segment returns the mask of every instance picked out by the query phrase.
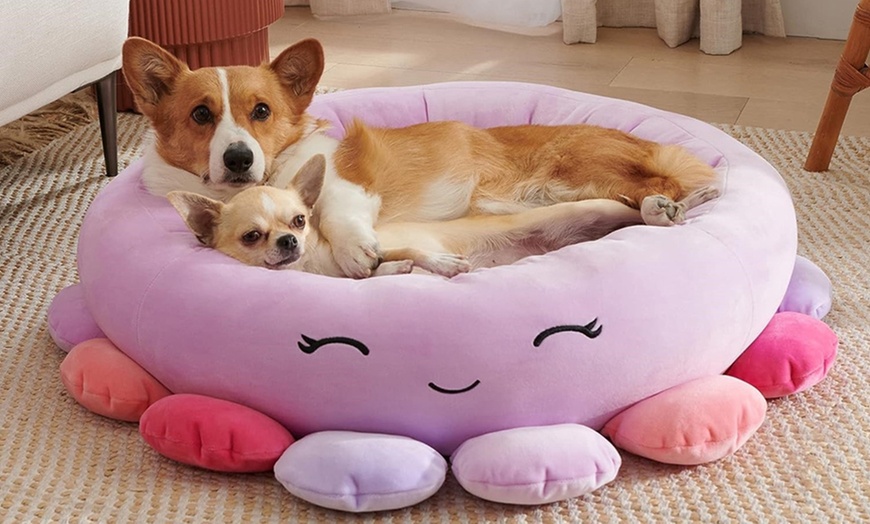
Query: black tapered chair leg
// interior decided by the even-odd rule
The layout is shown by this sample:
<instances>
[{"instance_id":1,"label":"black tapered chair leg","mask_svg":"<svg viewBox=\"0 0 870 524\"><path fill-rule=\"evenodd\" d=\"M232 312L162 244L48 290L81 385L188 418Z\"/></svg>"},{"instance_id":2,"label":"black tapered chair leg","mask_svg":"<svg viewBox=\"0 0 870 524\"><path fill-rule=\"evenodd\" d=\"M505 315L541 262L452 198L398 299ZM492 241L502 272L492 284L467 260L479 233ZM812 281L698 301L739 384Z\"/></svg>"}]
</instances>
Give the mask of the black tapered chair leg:
<instances>
[{"instance_id":1,"label":"black tapered chair leg","mask_svg":"<svg viewBox=\"0 0 870 524\"><path fill-rule=\"evenodd\" d=\"M117 121L117 97L116 70L95 83L102 142L106 168L106 176L113 177L118 174Z\"/></svg>"}]
</instances>

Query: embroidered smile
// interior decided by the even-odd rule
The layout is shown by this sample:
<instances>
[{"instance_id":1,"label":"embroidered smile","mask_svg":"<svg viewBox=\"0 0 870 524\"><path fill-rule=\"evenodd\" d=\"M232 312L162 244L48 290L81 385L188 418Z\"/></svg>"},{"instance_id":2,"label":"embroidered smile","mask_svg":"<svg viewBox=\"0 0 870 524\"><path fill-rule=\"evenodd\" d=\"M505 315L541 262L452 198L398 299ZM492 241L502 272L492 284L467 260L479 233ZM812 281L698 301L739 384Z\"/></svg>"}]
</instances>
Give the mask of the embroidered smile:
<instances>
[{"instance_id":1,"label":"embroidered smile","mask_svg":"<svg viewBox=\"0 0 870 524\"><path fill-rule=\"evenodd\" d=\"M435 391L440 393L449 394L459 394L464 393L470 391L476 387L480 384L480 380L476 380L471 384L465 388L457 389L449 389L443 388L432 382L429 383L428 386Z\"/></svg>"}]
</instances>

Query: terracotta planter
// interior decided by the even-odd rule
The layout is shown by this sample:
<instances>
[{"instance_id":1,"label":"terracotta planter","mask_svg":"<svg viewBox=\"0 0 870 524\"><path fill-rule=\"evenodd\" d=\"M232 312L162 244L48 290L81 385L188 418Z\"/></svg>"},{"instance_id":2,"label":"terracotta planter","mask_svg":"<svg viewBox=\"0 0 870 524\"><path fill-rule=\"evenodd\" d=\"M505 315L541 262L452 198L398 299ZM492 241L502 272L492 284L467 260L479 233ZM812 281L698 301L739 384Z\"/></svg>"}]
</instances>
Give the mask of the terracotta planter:
<instances>
[{"instance_id":1,"label":"terracotta planter","mask_svg":"<svg viewBox=\"0 0 870 524\"><path fill-rule=\"evenodd\" d=\"M268 26L282 16L284 11L284 0L130 0L129 35L147 38L162 46L193 68L209 66L258 65L269 59ZM119 74L118 87L118 109L122 111L135 110L133 97Z\"/></svg>"}]
</instances>

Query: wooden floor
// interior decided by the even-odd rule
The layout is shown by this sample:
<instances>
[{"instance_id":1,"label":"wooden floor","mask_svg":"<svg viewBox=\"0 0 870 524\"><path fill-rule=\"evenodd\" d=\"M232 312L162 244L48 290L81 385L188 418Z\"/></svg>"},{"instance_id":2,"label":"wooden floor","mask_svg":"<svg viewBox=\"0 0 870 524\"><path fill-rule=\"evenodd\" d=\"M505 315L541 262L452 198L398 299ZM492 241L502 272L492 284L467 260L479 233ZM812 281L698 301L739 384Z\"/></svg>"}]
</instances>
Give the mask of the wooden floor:
<instances>
[{"instance_id":1,"label":"wooden floor","mask_svg":"<svg viewBox=\"0 0 870 524\"><path fill-rule=\"evenodd\" d=\"M299 39L313 37L323 42L327 62L321 85L344 88L410 85L459 80L509 80L534 82L632 100L712 122L801 131L814 131L828 91L833 71L843 47L842 41L745 35L742 48L727 56L710 56L699 51L698 39L671 50L659 39L654 29L626 28L599 28L597 44L563 45L560 23L519 34L468 25L442 14L395 10L390 15L315 19L306 6L286 9L285 16L269 29L272 56ZM854 99L842 134L870 136L870 93L859 93Z\"/></svg>"}]
</instances>

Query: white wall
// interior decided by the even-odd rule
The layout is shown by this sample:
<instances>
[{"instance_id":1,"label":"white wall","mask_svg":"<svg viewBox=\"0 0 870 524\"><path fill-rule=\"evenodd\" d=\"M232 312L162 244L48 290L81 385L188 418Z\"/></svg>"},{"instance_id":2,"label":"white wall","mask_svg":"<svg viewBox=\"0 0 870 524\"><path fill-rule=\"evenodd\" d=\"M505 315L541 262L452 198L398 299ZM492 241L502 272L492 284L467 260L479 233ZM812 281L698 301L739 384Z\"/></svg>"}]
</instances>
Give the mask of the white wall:
<instances>
[{"instance_id":1,"label":"white wall","mask_svg":"<svg viewBox=\"0 0 870 524\"><path fill-rule=\"evenodd\" d=\"M859 0L781 0L786 34L792 36L806 36L830 39L845 40L857 5Z\"/></svg>"}]
</instances>

